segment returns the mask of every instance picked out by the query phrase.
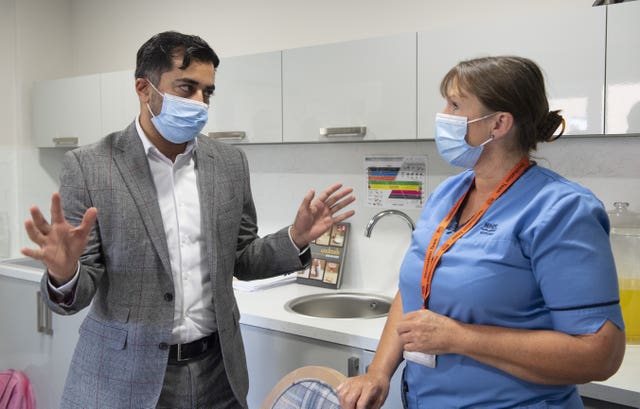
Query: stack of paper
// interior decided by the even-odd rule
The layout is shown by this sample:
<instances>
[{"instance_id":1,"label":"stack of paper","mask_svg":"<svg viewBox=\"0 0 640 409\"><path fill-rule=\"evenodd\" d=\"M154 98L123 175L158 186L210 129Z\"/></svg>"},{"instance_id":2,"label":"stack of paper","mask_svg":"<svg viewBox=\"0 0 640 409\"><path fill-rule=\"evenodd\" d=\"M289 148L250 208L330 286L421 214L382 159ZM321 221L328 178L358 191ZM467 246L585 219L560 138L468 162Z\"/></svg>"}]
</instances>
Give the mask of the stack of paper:
<instances>
[{"instance_id":1,"label":"stack of paper","mask_svg":"<svg viewBox=\"0 0 640 409\"><path fill-rule=\"evenodd\" d=\"M243 291L249 292L273 287L290 283L295 282L296 278L295 274L290 274L288 275L282 275L269 278L265 279L246 281L240 280L234 278L233 283L233 288L238 290Z\"/></svg>"}]
</instances>

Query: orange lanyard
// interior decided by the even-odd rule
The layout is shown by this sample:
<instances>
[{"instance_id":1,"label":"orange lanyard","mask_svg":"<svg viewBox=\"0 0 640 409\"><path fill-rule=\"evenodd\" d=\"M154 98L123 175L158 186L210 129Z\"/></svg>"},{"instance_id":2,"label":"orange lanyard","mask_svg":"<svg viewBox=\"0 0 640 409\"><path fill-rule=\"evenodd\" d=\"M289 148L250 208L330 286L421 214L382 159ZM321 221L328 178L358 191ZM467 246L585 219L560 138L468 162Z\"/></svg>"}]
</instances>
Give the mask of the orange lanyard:
<instances>
[{"instance_id":1,"label":"orange lanyard","mask_svg":"<svg viewBox=\"0 0 640 409\"><path fill-rule=\"evenodd\" d=\"M435 269L443 254L461 237L472 228L488 209L530 166L529 158L524 157L515 165L499 185L495 189L481 208L470 220L457 231L436 251L441 238L447 228L459 210L462 204L469 193L470 189L461 197L447 215L440 223L433 235L426 252L423 268L421 281L423 300L424 298L423 308L426 308L427 301L430 294L432 281Z\"/></svg>"}]
</instances>

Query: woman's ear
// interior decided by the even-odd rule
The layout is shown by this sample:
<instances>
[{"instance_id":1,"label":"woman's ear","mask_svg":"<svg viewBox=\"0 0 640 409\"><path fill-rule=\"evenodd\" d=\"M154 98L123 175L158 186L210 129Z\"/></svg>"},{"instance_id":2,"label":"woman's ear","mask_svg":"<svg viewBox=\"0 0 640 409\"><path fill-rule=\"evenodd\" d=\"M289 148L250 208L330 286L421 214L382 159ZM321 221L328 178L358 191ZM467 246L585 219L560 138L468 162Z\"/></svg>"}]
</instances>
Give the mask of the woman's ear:
<instances>
[{"instance_id":1,"label":"woman's ear","mask_svg":"<svg viewBox=\"0 0 640 409\"><path fill-rule=\"evenodd\" d=\"M514 126L514 119L512 114L508 112L498 112L495 116L492 122L492 134L494 138L498 139L510 133Z\"/></svg>"}]
</instances>

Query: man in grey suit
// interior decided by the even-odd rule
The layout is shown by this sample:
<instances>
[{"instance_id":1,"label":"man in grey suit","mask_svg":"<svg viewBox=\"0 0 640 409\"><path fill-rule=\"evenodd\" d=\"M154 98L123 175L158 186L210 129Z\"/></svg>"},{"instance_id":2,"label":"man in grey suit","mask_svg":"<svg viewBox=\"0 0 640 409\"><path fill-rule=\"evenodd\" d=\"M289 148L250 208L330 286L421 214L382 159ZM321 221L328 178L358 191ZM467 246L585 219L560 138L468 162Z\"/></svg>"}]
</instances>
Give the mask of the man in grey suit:
<instances>
[{"instance_id":1,"label":"man in grey suit","mask_svg":"<svg viewBox=\"0 0 640 409\"><path fill-rule=\"evenodd\" d=\"M316 196L312 189L304 198L291 226L259 239L246 159L242 150L198 135L207 120L208 103L214 89L215 68L220 64L215 52L201 38L167 31L151 38L138 50L135 85L140 102L140 115L125 130L110 134L97 143L65 153L60 190L52 196L50 224L36 207L31 208L31 218L24 223L29 237L39 248L22 250L23 254L43 261L47 267L42 282L42 292L50 309L61 314L72 314L91 304L89 312L80 329L80 337L68 372L61 408L247 408L248 377L239 325L239 314L232 288L233 275L241 279L257 279L299 270L310 261L306 246L334 224L351 216L353 211L338 212L353 201L352 190L335 184Z\"/></svg>"}]
</instances>

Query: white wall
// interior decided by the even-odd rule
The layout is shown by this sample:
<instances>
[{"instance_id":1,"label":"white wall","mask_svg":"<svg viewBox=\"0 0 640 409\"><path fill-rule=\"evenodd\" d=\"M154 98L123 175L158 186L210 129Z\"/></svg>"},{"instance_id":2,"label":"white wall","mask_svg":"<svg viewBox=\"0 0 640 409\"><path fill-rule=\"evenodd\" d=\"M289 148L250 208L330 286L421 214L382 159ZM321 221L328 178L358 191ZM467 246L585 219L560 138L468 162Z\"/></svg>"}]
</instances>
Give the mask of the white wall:
<instances>
[{"instance_id":1,"label":"white wall","mask_svg":"<svg viewBox=\"0 0 640 409\"><path fill-rule=\"evenodd\" d=\"M3 47L3 62L0 66L0 91L0 123L4 127L0 133L0 197L4 199L0 203L0 257L6 257L10 254L11 221L15 216L15 202L17 182L15 168L15 148L17 133L16 85L15 56L16 52L15 45L15 0L0 0L0 37Z\"/></svg>"},{"instance_id":2,"label":"white wall","mask_svg":"<svg viewBox=\"0 0 640 409\"><path fill-rule=\"evenodd\" d=\"M503 7L520 7L516 2L504 0L462 0L455 2L455 12L447 10L444 2L407 0L391 7L386 0L330 0L315 2L295 0L249 1L240 2L196 0L179 2L164 0L131 1L119 0L19 0L16 15L17 41L20 49L16 66L21 73L17 98L21 98L21 138L29 145L28 89L33 79L77 75L134 68L137 48L156 32L172 29L200 35L211 44L222 57L405 32L417 31L479 18L496 19ZM345 280L345 286L393 286L401 256L409 241L408 231L403 222L390 218L378 223L370 240L364 238L362 232L367 221L375 210L363 206L364 181L362 159L364 155L378 153L411 154L422 152L429 157L429 189L456 170L442 163L432 141L416 142L352 143L313 145L265 145L244 147L250 161L253 188L261 230L264 234L291 222L302 196L311 187L319 189L337 180L354 186L361 199L354 207L358 214L352 219L353 233L347 267L351 271ZM540 148L541 163L592 189L609 208L614 200L631 201L633 210L640 211L640 162L636 157L640 150L640 138L566 138ZM17 202L21 221L27 214L26 209L31 203L47 208L50 193L56 189L61 151L28 148L19 152L18 179L21 184ZM550 3L550 7L561 7L555 0L542 0ZM23 244L29 242L22 233L19 241ZM43 26L50 30L41 36ZM14 228L23 231L16 220ZM441 40L446 42L446 30Z\"/></svg>"},{"instance_id":3,"label":"white wall","mask_svg":"<svg viewBox=\"0 0 640 409\"><path fill-rule=\"evenodd\" d=\"M221 57L232 56L398 33L412 32L439 25L454 19L461 24L483 12L486 16L495 15L501 7L517 7L512 2L505 0L482 2L475 0L458 0L454 9L465 12L452 15L450 10L439 6L440 2L420 0L405 0L392 6L388 0L328 0L322 1L278 0L246 0L239 2L224 0L186 0L179 3L172 0L137 1L119 0L72 0L74 70L77 74L133 68L135 52L141 43L157 32L171 29L199 35L209 42Z\"/></svg>"},{"instance_id":4,"label":"white wall","mask_svg":"<svg viewBox=\"0 0 640 409\"><path fill-rule=\"evenodd\" d=\"M2 86L12 86L13 92L1 94L0 104L7 103L8 109L0 109L0 115L7 113L8 123L2 120L3 132L7 131L10 136L0 138L1 141L11 141L5 154L2 146L2 157L11 161L10 178L4 179L0 184L0 192L4 203L11 203L10 218L11 256L18 256L20 247L29 244L22 223L29 215L28 208L35 204L48 211L51 192L57 187L60 151L35 149L31 134L31 91L34 81L67 76L71 75L72 69L71 48L70 0L0 0L1 7L0 44L4 55L8 55L9 65L0 64L0 70L9 70L11 74L5 77L4 72L0 79L13 78L13 82L4 80ZM5 180L11 181L9 187L3 189Z\"/></svg>"}]
</instances>

